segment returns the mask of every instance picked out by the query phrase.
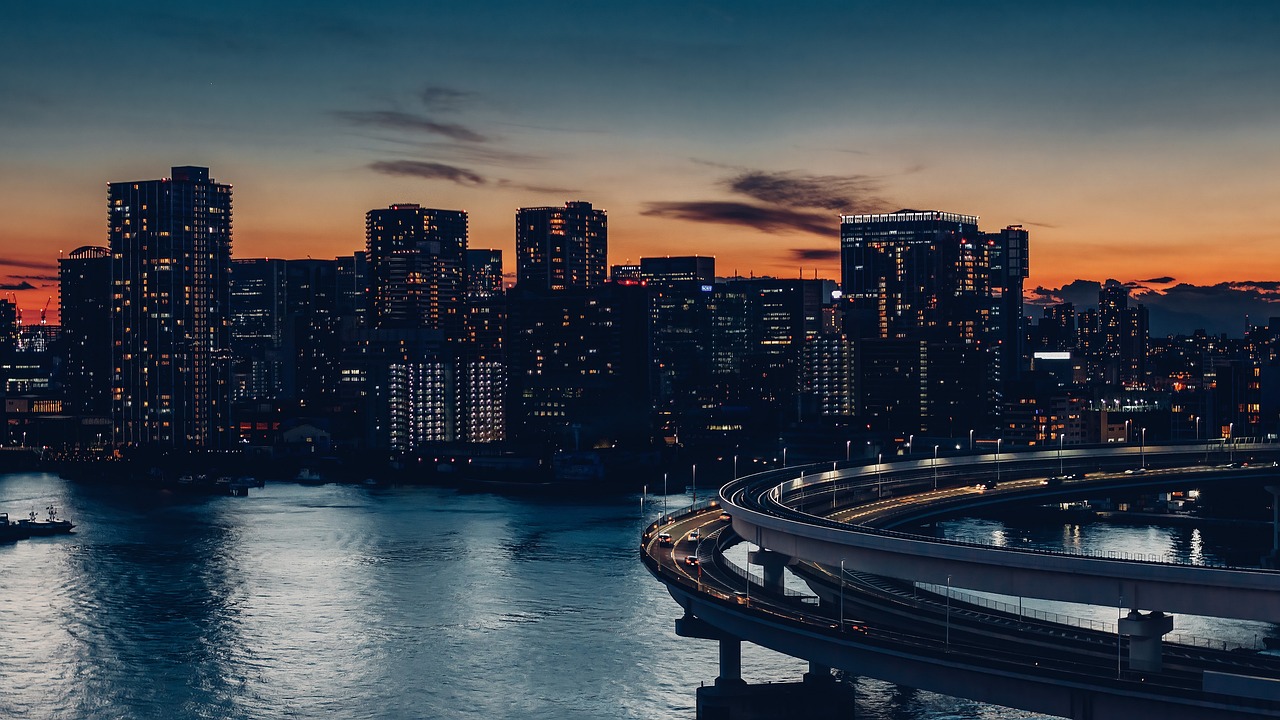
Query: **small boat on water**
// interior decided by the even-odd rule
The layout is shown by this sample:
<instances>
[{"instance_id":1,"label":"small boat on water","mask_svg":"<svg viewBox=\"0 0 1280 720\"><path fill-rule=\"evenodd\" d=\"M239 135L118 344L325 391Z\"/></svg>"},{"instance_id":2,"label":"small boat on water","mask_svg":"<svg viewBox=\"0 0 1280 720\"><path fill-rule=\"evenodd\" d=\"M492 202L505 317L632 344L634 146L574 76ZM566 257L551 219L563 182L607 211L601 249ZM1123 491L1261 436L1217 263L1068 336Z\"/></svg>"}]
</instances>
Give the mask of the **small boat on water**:
<instances>
[{"instance_id":1,"label":"small boat on water","mask_svg":"<svg viewBox=\"0 0 1280 720\"><path fill-rule=\"evenodd\" d=\"M7 513L0 513L0 543L25 539L30 537L30 531L22 521L10 521Z\"/></svg>"},{"instance_id":2,"label":"small boat on water","mask_svg":"<svg viewBox=\"0 0 1280 720\"><path fill-rule=\"evenodd\" d=\"M71 521L58 518L56 509L52 504L46 507L47 518L43 520L37 519L35 511L31 511L29 518L17 522L24 527L29 531L30 536L49 536L70 533L75 526Z\"/></svg>"}]
</instances>

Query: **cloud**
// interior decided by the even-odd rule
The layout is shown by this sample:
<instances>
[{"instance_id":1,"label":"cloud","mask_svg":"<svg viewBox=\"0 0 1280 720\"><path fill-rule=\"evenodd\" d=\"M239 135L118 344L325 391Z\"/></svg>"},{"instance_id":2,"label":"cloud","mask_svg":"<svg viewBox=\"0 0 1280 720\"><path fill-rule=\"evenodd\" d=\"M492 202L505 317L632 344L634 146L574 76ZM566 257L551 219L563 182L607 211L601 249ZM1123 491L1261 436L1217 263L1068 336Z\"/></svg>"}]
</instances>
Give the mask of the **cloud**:
<instances>
[{"instance_id":1,"label":"cloud","mask_svg":"<svg viewBox=\"0 0 1280 720\"><path fill-rule=\"evenodd\" d=\"M1163 276L1154 278L1135 281L1138 283L1145 284L1169 284L1174 282L1175 278L1167 276Z\"/></svg>"},{"instance_id":2,"label":"cloud","mask_svg":"<svg viewBox=\"0 0 1280 720\"><path fill-rule=\"evenodd\" d=\"M335 111L334 116L352 125L402 131L422 132L438 135L465 142L480 143L488 142L490 138L461 124L436 122L424 116L395 110L377 110L375 111Z\"/></svg>"},{"instance_id":3,"label":"cloud","mask_svg":"<svg viewBox=\"0 0 1280 720\"><path fill-rule=\"evenodd\" d=\"M551 186L543 186L521 183L505 179L501 179L496 182L496 186L503 188L517 189L535 193L567 196L580 194L581 190L576 189Z\"/></svg>"},{"instance_id":4,"label":"cloud","mask_svg":"<svg viewBox=\"0 0 1280 720\"><path fill-rule=\"evenodd\" d=\"M418 94L419 100L429 109L441 112L455 112L477 95L475 93L442 86L426 86Z\"/></svg>"},{"instance_id":5,"label":"cloud","mask_svg":"<svg viewBox=\"0 0 1280 720\"><path fill-rule=\"evenodd\" d=\"M22 291L36 289L36 286L24 280L20 283L12 284L0 284L0 290L7 291Z\"/></svg>"},{"instance_id":6,"label":"cloud","mask_svg":"<svg viewBox=\"0 0 1280 720\"><path fill-rule=\"evenodd\" d=\"M56 270L57 265L46 261L35 261L9 257L0 257L0 266L24 268L38 270Z\"/></svg>"},{"instance_id":7,"label":"cloud","mask_svg":"<svg viewBox=\"0 0 1280 720\"><path fill-rule=\"evenodd\" d=\"M884 202L876 196L880 189L880 180L866 175L837 176L829 175L807 175L790 172L771 172L750 169L720 183L734 192L769 204L850 212L872 211L884 207Z\"/></svg>"},{"instance_id":8,"label":"cloud","mask_svg":"<svg viewBox=\"0 0 1280 720\"><path fill-rule=\"evenodd\" d=\"M39 275L26 275L17 274L13 275L9 275L9 279L14 280L33 280L51 282L55 282L60 280L58 275L45 274Z\"/></svg>"},{"instance_id":9,"label":"cloud","mask_svg":"<svg viewBox=\"0 0 1280 720\"><path fill-rule=\"evenodd\" d=\"M800 231L829 237L838 232L838 224L834 216L813 212L764 207L733 201L689 201L685 202L648 202L641 214L648 216L718 224L744 226L767 232L788 231Z\"/></svg>"},{"instance_id":10,"label":"cloud","mask_svg":"<svg viewBox=\"0 0 1280 720\"><path fill-rule=\"evenodd\" d=\"M446 180L460 185L473 187L486 185L487 181L484 177L470 170L440 163L412 160L395 160L391 161L374 161L367 166L376 172L394 176L406 176L432 180Z\"/></svg>"},{"instance_id":11,"label":"cloud","mask_svg":"<svg viewBox=\"0 0 1280 720\"><path fill-rule=\"evenodd\" d=\"M835 261L840 259L841 253L840 248L794 248L789 251L791 259L803 261Z\"/></svg>"}]
</instances>

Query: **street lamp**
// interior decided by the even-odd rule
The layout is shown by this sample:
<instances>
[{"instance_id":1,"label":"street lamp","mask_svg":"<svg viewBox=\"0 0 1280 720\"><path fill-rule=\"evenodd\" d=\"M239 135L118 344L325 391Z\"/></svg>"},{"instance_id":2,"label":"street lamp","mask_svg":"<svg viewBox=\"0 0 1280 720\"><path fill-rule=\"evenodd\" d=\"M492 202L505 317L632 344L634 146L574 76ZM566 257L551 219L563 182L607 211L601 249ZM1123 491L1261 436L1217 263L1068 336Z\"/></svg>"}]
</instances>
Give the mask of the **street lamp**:
<instances>
[{"instance_id":1,"label":"street lamp","mask_svg":"<svg viewBox=\"0 0 1280 720\"><path fill-rule=\"evenodd\" d=\"M1059 446L1058 450L1059 468L1059 474L1060 476L1064 474L1062 455L1062 449L1064 438L1064 434L1060 430L1059 435Z\"/></svg>"},{"instance_id":2,"label":"street lamp","mask_svg":"<svg viewBox=\"0 0 1280 720\"><path fill-rule=\"evenodd\" d=\"M840 610L839 614L840 626L840 631L843 632L845 628L844 619L844 590L845 568L845 559L841 558L840 585Z\"/></svg>"},{"instance_id":3,"label":"street lamp","mask_svg":"<svg viewBox=\"0 0 1280 720\"><path fill-rule=\"evenodd\" d=\"M933 469L933 489L936 491L938 487L937 469L937 465L939 445L935 444L934 446Z\"/></svg>"},{"instance_id":4,"label":"street lamp","mask_svg":"<svg viewBox=\"0 0 1280 720\"><path fill-rule=\"evenodd\" d=\"M1126 444L1130 441L1130 437L1129 432L1131 420L1125 420L1125 428L1124 441Z\"/></svg>"},{"instance_id":5,"label":"street lamp","mask_svg":"<svg viewBox=\"0 0 1280 720\"><path fill-rule=\"evenodd\" d=\"M996 464L997 464L997 484L1000 480L1001 463L1000 450L1002 442L1002 438L998 438L997 441Z\"/></svg>"},{"instance_id":6,"label":"street lamp","mask_svg":"<svg viewBox=\"0 0 1280 720\"><path fill-rule=\"evenodd\" d=\"M949 651L950 623L950 605L951 583L951 577L950 573L947 577L946 619L945 643L948 653Z\"/></svg>"},{"instance_id":7,"label":"street lamp","mask_svg":"<svg viewBox=\"0 0 1280 720\"><path fill-rule=\"evenodd\" d=\"M846 462L849 462L851 458L851 440L846 440Z\"/></svg>"},{"instance_id":8,"label":"street lamp","mask_svg":"<svg viewBox=\"0 0 1280 720\"><path fill-rule=\"evenodd\" d=\"M914 450L914 434L910 434L907 444L907 452L909 456Z\"/></svg>"},{"instance_id":9,"label":"street lamp","mask_svg":"<svg viewBox=\"0 0 1280 720\"><path fill-rule=\"evenodd\" d=\"M1145 469L1145 427L1140 429L1140 467Z\"/></svg>"},{"instance_id":10,"label":"street lamp","mask_svg":"<svg viewBox=\"0 0 1280 720\"><path fill-rule=\"evenodd\" d=\"M696 497L696 464L693 464L692 467L691 486L692 490L692 504L696 505L697 502Z\"/></svg>"},{"instance_id":11,"label":"street lamp","mask_svg":"<svg viewBox=\"0 0 1280 720\"><path fill-rule=\"evenodd\" d=\"M735 481L738 477L738 455L735 454L733 457L733 478Z\"/></svg>"},{"instance_id":12,"label":"street lamp","mask_svg":"<svg viewBox=\"0 0 1280 720\"><path fill-rule=\"evenodd\" d=\"M667 513L667 505L668 473L664 471L663 476L663 522L666 523Z\"/></svg>"},{"instance_id":13,"label":"street lamp","mask_svg":"<svg viewBox=\"0 0 1280 720\"><path fill-rule=\"evenodd\" d=\"M969 432L969 440L970 452L974 451L974 432L975 432L972 428Z\"/></svg>"},{"instance_id":14,"label":"street lamp","mask_svg":"<svg viewBox=\"0 0 1280 720\"><path fill-rule=\"evenodd\" d=\"M787 448L783 446L782 453L782 467L786 467L787 463L786 456L787 452Z\"/></svg>"},{"instance_id":15,"label":"street lamp","mask_svg":"<svg viewBox=\"0 0 1280 720\"><path fill-rule=\"evenodd\" d=\"M882 497L881 474L882 453L878 453L877 458L876 470L877 488L877 494L878 498Z\"/></svg>"}]
</instances>

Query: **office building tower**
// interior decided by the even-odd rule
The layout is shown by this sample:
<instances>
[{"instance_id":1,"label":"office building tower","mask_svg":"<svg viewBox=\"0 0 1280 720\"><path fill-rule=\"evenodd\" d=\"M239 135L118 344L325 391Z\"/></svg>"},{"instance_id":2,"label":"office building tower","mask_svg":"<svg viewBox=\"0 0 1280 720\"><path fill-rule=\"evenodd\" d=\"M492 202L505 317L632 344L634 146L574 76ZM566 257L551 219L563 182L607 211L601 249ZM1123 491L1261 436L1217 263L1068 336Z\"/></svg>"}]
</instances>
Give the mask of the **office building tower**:
<instances>
[{"instance_id":1,"label":"office building tower","mask_svg":"<svg viewBox=\"0 0 1280 720\"><path fill-rule=\"evenodd\" d=\"M430 209L414 204L397 204L384 209L371 210L366 214L367 271L370 326L380 329L424 329L441 330L447 340L458 340L462 336L465 308L468 215L463 211Z\"/></svg>"},{"instance_id":2,"label":"office building tower","mask_svg":"<svg viewBox=\"0 0 1280 720\"><path fill-rule=\"evenodd\" d=\"M494 249L467 249L467 296L472 297L486 297L503 293L505 286L504 281L502 251Z\"/></svg>"},{"instance_id":3,"label":"office building tower","mask_svg":"<svg viewBox=\"0 0 1280 720\"><path fill-rule=\"evenodd\" d=\"M640 278L649 281L662 281L666 282L689 281L709 285L715 282L715 261L714 257L692 256L650 257L641 258L640 269Z\"/></svg>"},{"instance_id":4,"label":"office building tower","mask_svg":"<svg viewBox=\"0 0 1280 720\"><path fill-rule=\"evenodd\" d=\"M1009 226L997 232L982 234L989 248L989 285L992 302L988 325L991 331L991 340L995 345L994 358L997 362L994 366L996 386L1001 392L1010 383L1016 382L1031 361L1026 346L1026 326L1023 295L1024 281L1029 275L1028 251L1029 233L1020 226Z\"/></svg>"},{"instance_id":5,"label":"office building tower","mask_svg":"<svg viewBox=\"0 0 1280 720\"><path fill-rule=\"evenodd\" d=\"M977 216L931 211L902 210L894 213L842 216L841 245L845 334L860 344L857 366L863 406L870 415L882 417L881 430L943 433L994 428L1001 401L1002 387L1019 373L1024 363L1021 292L1027 266L1027 233L1014 226L997 233L979 233ZM912 394L910 398L871 397L890 385Z\"/></svg>"},{"instance_id":6,"label":"office building tower","mask_svg":"<svg viewBox=\"0 0 1280 720\"><path fill-rule=\"evenodd\" d=\"M607 219L605 211L592 208L590 202L568 202L562 207L521 208L517 211L516 224L517 282L525 291L559 291L572 288L595 288L605 283L607 268Z\"/></svg>"},{"instance_id":7,"label":"office building tower","mask_svg":"<svg viewBox=\"0 0 1280 720\"><path fill-rule=\"evenodd\" d=\"M154 447L220 449L229 443L230 365L231 186L213 181L206 167L173 167L171 178L108 184L108 235L112 261L112 312L113 410L117 443Z\"/></svg>"},{"instance_id":8,"label":"office building tower","mask_svg":"<svg viewBox=\"0 0 1280 720\"><path fill-rule=\"evenodd\" d=\"M72 251L67 257L59 259L59 307L65 353L64 386L67 411L76 415L106 418L111 417L112 343L111 307L112 303L111 252L107 247L85 246Z\"/></svg>"},{"instance_id":9,"label":"office building tower","mask_svg":"<svg viewBox=\"0 0 1280 720\"><path fill-rule=\"evenodd\" d=\"M285 260L265 259L237 259L232 261L231 295L231 345L233 357L232 379L232 400L274 401L281 398L286 360L282 354L287 313L286 307Z\"/></svg>"}]
</instances>

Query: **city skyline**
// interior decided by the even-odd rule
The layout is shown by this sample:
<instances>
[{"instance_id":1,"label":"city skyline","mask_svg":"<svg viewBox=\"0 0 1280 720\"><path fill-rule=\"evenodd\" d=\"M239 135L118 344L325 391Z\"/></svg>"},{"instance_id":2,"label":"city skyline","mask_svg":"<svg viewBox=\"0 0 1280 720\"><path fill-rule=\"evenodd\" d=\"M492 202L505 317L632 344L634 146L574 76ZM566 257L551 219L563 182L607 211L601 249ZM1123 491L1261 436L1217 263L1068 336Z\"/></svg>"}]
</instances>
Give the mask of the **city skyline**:
<instances>
[{"instance_id":1,"label":"city skyline","mask_svg":"<svg viewBox=\"0 0 1280 720\"><path fill-rule=\"evenodd\" d=\"M1194 307L1217 301L1233 315L1227 327L1243 329L1242 299L1262 318L1269 310L1280 253L1273 236L1278 99L1263 89L1278 52L1271 43L1280 15L1260 2L1217 11L1184 3L1116 9L1096 3L1045 11L987 4L962 9L919 4L905 10L817 4L799 10L755 6L655 6L651 9L491 6L474 10L388 5L362 15L337 4L314 6L304 18L266 7L203 11L142 6L125 14L82 3L16 8L4 30L0 87L9 99L0 142L0 285L31 313L52 294L58 252L104 243L102 185L184 162L211 167L237 188L236 257L335 257L361 247L364 212L400 201L469 212L473 246L514 252L515 209L582 199L611 214L610 264L693 252L717 257L722 274L837 277L839 214L917 208L977 214L988 228L1022 223L1035 236L1028 295L1051 295L1077 280L1126 282L1166 292Z\"/></svg>"}]
</instances>

